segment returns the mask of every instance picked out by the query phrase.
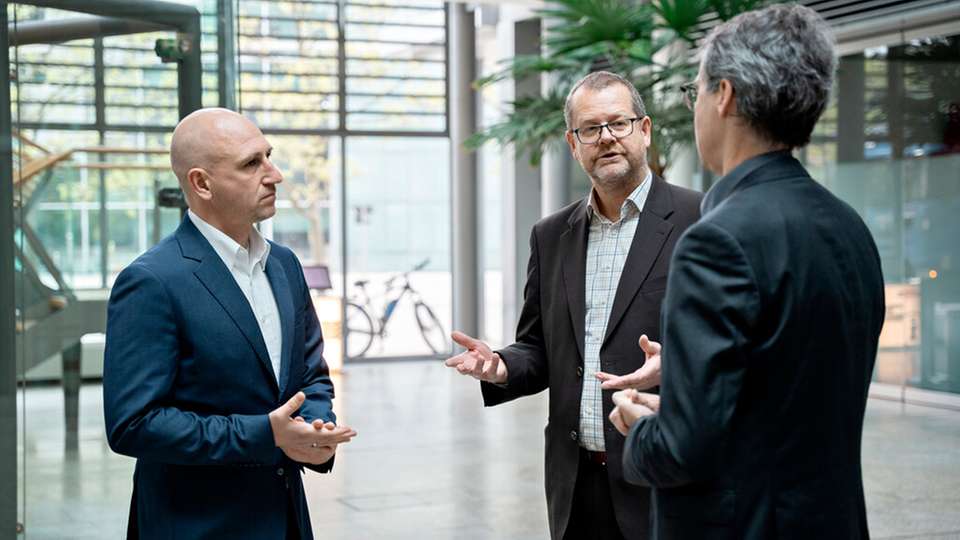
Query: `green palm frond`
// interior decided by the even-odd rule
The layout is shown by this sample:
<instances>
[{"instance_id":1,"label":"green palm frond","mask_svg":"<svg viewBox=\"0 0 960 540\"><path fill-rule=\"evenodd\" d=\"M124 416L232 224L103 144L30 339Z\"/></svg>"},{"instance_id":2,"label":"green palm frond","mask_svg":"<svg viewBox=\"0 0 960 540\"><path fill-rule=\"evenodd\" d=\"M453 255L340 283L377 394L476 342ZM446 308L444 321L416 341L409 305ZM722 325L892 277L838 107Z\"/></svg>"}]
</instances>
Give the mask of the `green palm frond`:
<instances>
[{"instance_id":1,"label":"green palm frond","mask_svg":"<svg viewBox=\"0 0 960 540\"><path fill-rule=\"evenodd\" d=\"M553 91L544 96L534 96L521 98L512 103L513 109L502 122L492 125L470 137L465 144L468 149L476 149L491 141L497 141L501 144L514 144L518 155L526 153L530 156L531 165L536 166L539 162L543 152L547 145L563 136L566 128L563 112L565 93L558 91Z\"/></svg>"},{"instance_id":2,"label":"green palm frond","mask_svg":"<svg viewBox=\"0 0 960 540\"><path fill-rule=\"evenodd\" d=\"M474 87L480 88L508 79L520 80L530 76L548 72L574 70L579 68L584 64L580 59L573 57L555 56L549 57L537 55L519 55L501 62L501 69L474 82Z\"/></svg>"},{"instance_id":3,"label":"green palm frond","mask_svg":"<svg viewBox=\"0 0 960 540\"><path fill-rule=\"evenodd\" d=\"M545 20L554 22L549 28L543 43L550 54L564 54L600 43L613 44L622 49L639 40L650 40L654 29L653 11L649 4L641 4L628 0L556 0L551 6L537 11Z\"/></svg>"},{"instance_id":4,"label":"green palm frond","mask_svg":"<svg viewBox=\"0 0 960 540\"><path fill-rule=\"evenodd\" d=\"M675 32L682 39L692 43L691 31L695 29L699 20L706 12L708 8L707 0L656 0L653 4L653 8L662 19L666 26Z\"/></svg>"}]
</instances>

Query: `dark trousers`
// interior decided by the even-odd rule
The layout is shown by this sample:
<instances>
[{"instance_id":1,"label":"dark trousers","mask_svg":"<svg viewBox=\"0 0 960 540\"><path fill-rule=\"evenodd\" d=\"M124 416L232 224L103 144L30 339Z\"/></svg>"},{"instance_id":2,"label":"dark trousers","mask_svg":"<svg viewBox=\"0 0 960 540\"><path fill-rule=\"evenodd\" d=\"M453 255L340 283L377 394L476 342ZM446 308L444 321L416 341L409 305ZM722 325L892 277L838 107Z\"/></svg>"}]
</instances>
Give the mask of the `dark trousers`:
<instances>
[{"instance_id":1,"label":"dark trousers","mask_svg":"<svg viewBox=\"0 0 960 540\"><path fill-rule=\"evenodd\" d=\"M617 523L611 498L606 466L595 461L585 450L581 449L570 519L563 540L623 540L623 536Z\"/></svg>"}]
</instances>

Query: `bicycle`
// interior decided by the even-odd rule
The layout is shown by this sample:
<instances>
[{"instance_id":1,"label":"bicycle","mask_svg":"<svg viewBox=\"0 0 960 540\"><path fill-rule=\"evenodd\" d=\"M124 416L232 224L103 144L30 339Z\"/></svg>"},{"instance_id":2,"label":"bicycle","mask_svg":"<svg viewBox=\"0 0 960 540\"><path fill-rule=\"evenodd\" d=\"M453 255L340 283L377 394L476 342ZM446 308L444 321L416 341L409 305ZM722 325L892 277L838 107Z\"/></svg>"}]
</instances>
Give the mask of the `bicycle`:
<instances>
[{"instance_id":1,"label":"bicycle","mask_svg":"<svg viewBox=\"0 0 960 540\"><path fill-rule=\"evenodd\" d=\"M384 297L388 296L392 290L399 289L399 294L385 303L382 315L376 317L370 316L375 312L371 297L366 288L371 280L359 280L353 283L357 291L346 301L344 324L346 331L345 353L348 358L361 358L368 352L375 338L385 339L387 325L395 313L395 309L403 297L408 295L412 298L414 313L421 335L433 354L447 353L450 349L443 327L431 308L424 302L420 294L410 285L409 274L421 270L427 266L429 259L425 259L410 270L393 276L384 282ZM402 281L400 285L394 285L398 280Z\"/></svg>"}]
</instances>

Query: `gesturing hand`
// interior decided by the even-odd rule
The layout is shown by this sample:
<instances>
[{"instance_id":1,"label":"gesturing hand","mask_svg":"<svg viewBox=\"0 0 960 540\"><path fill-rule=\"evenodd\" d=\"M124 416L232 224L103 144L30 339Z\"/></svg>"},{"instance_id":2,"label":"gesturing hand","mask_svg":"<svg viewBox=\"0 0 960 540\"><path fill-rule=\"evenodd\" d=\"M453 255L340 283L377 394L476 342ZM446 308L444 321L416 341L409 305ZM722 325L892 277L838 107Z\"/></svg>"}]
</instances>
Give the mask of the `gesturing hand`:
<instances>
[{"instance_id":1,"label":"gesturing hand","mask_svg":"<svg viewBox=\"0 0 960 540\"><path fill-rule=\"evenodd\" d=\"M462 374L471 376L479 380L494 383L501 384L506 382L508 374L507 368L498 354L492 352L488 345L483 342L458 331L454 331L451 335L455 342L468 350L444 361L446 366L455 368Z\"/></svg>"},{"instance_id":2,"label":"gesturing hand","mask_svg":"<svg viewBox=\"0 0 960 540\"><path fill-rule=\"evenodd\" d=\"M326 462L335 452L338 444L349 442L357 433L354 429L315 419L313 423L306 423L302 417L291 418L305 402L305 394L299 391L285 403L270 413L269 418L276 446L280 448L292 459L302 463L319 464Z\"/></svg>"},{"instance_id":3,"label":"gesturing hand","mask_svg":"<svg viewBox=\"0 0 960 540\"><path fill-rule=\"evenodd\" d=\"M618 376L598 371L595 376L602 382L601 389L607 389L620 390L630 388L638 390L646 390L659 385L661 370L660 344L650 340L646 335L642 335L638 343L646 356L646 361L641 367L632 373L622 376Z\"/></svg>"},{"instance_id":4,"label":"gesturing hand","mask_svg":"<svg viewBox=\"0 0 960 540\"><path fill-rule=\"evenodd\" d=\"M283 452L289 457L297 462L318 465L325 463L335 455L338 444L321 445L318 443L311 443L310 447L290 447L282 448ZM332 433L324 433L324 435L332 435L335 430L342 429L350 430L343 425L339 427L331 422L324 422L317 420L312 423L313 428L319 431L326 431ZM294 420L295 422L306 423L304 419L298 416ZM343 442L349 442L349 439Z\"/></svg>"},{"instance_id":5,"label":"gesturing hand","mask_svg":"<svg viewBox=\"0 0 960 540\"><path fill-rule=\"evenodd\" d=\"M615 392L612 397L615 406L609 417L610 421L622 435L626 436L633 424L642 417L653 415L659 410L660 397L654 394L642 393L632 389Z\"/></svg>"}]
</instances>

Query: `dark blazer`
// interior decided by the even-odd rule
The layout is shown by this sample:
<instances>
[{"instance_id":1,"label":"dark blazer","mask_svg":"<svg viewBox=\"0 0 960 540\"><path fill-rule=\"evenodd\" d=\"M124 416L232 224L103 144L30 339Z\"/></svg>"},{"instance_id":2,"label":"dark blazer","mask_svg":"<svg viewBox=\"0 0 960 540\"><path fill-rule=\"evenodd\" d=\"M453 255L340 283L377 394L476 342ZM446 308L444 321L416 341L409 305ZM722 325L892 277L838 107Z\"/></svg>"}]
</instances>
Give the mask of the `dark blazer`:
<instances>
[{"instance_id":1,"label":"dark blazer","mask_svg":"<svg viewBox=\"0 0 960 540\"><path fill-rule=\"evenodd\" d=\"M335 420L331 408L333 389L322 354L323 344L320 328L298 260L288 248L272 243L265 270L275 297L282 326L282 367L278 385L254 313L224 263L187 216L175 233L135 260L118 276L109 301L103 387L105 419L109 445L116 452L137 458L128 537L145 539L286 539L288 512L295 516L303 539L313 538L301 478L302 465L288 459L276 445L267 415L301 389L308 397L299 414L307 420ZM327 471L332 467L332 460L314 470Z\"/></svg>"},{"instance_id":2,"label":"dark blazer","mask_svg":"<svg viewBox=\"0 0 960 540\"><path fill-rule=\"evenodd\" d=\"M675 249L664 309L660 414L637 421L627 439L624 470L627 480L654 486L658 539L856 539L868 537L860 466L861 434L866 400L884 314L884 290L879 257L871 234L855 211L813 180L790 152L776 152L749 159L718 182L705 198L703 218L685 233Z\"/></svg>"},{"instance_id":3,"label":"dark blazer","mask_svg":"<svg viewBox=\"0 0 960 540\"><path fill-rule=\"evenodd\" d=\"M551 538L562 538L569 520L579 459L579 413L582 388L585 321L585 266L589 225L586 198L568 206L536 223L530 236L531 251L523 303L515 343L498 352L508 368L509 379L504 387L481 383L485 406L491 406L550 388L549 417L545 432L545 479ZM698 218L701 194L671 185L655 176L621 275L600 353L601 370L616 374L627 374L639 368L646 361L637 341L644 332L654 340L660 337L660 309L667 281L668 262L679 235ZM621 472L621 455L624 439L608 422L604 433L612 501L620 529L627 539L647 538L649 526L649 490L627 485ZM612 411L611 391L603 391L603 415Z\"/></svg>"}]
</instances>

